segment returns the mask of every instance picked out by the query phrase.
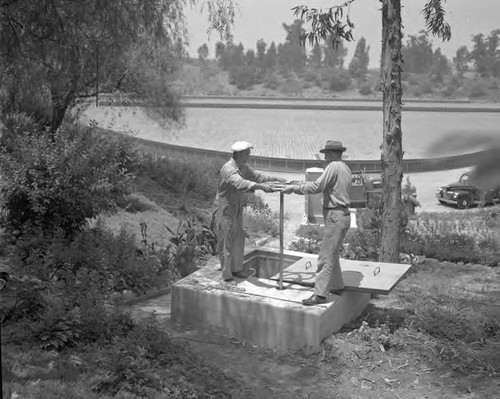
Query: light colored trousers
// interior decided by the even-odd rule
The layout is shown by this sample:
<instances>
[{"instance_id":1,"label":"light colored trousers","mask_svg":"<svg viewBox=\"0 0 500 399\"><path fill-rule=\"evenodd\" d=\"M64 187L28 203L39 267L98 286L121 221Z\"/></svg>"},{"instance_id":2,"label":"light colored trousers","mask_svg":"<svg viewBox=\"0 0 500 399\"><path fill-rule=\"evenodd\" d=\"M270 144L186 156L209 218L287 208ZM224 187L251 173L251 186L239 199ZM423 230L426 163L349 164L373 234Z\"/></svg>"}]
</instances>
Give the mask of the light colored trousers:
<instances>
[{"instance_id":1,"label":"light colored trousers","mask_svg":"<svg viewBox=\"0 0 500 399\"><path fill-rule=\"evenodd\" d=\"M245 239L243 227L243 206L239 206L234 209L224 208L219 208L218 223L218 246L222 272L222 279L227 279L232 278L232 273L244 270L243 269L244 251Z\"/></svg>"},{"instance_id":2,"label":"light colored trousers","mask_svg":"<svg viewBox=\"0 0 500 399\"><path fill-rule=\"evenodd\" d=\"M323 213L325 224L325 228L321 247L318 258L318 266L314 291L315 295L326 297L331 289L344 289L344 284L340 264L340 248L351 224L351 216L348 207L334 210L325 210Z\"/></svg>"}]
</instances>

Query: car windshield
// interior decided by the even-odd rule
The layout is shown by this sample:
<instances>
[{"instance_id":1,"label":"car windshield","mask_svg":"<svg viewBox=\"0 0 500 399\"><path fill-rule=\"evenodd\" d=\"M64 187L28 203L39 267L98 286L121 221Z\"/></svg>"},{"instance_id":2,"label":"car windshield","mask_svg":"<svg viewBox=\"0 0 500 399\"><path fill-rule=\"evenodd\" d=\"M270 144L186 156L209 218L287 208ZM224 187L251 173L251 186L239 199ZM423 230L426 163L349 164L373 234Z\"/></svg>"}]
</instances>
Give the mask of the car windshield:
<instances>
[{"instance_id":1,"label":"car windshield","mask_svg":"<svg viewBox=\"0 0 500 399\"><path fill-rule=\"evenodd\" d=\"M470 176L467 174L463 174L460 178L459 180L461 183L468 184L470 181Z\"/></svg>"}]
</instances>

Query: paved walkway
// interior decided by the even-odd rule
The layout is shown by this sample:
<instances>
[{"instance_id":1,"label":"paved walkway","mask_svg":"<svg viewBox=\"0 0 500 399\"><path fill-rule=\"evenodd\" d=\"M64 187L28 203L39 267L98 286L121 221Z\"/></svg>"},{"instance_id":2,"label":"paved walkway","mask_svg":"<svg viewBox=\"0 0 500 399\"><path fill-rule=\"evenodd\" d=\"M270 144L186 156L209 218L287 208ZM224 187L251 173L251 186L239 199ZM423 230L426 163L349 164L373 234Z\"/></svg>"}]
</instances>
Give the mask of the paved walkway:
<instances>
[{"instance_id":1,"label":"paved walkway","mask_svg":"<svg viewBox=\"0 0 500 399\"><path fill-rule=\"evenodd\" d=\"M171 293L166 293L149 299L142 300L139 298L133 301L135 302L129 307L134 317L141 320L144 320L154 315L155 317L160 323L169 322L171 317Z\"/></svg>"}]
</instances>

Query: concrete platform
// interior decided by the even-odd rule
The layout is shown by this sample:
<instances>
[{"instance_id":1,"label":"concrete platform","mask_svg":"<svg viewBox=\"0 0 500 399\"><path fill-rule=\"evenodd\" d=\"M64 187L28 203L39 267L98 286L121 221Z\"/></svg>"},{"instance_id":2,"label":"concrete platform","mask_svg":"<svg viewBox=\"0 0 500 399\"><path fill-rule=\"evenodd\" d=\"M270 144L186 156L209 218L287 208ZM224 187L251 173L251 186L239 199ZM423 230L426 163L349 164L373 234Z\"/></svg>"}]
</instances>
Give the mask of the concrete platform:
<instances>
[{"instance_id":1,"label":"concrete platform","mask_svg":"<svg viewBox=\"0 0 500 399\"><path fill-rule=\"evenodd\" d=\"M372 294L389 294L392 290L411 268L411 264L400 264L342 259L340 263L346 291L364 292L368 292ZM296 284L313 287L315 283L318 258L318 255L308 254L304 254L305 256L294 263L284 268L283 281ZM279 273L277 273L270 278L273 280L279 280Z\"/></svg>"},{"instance_id":2,"label":"concrete platform","mask_svg":"<svg viewBox=\"0 0 500 399\"><path fill-rule=\"evenodd\" d=\"M245 280L238 280L233 284L224 283L220 277L220 265L217 258L213 258L206 266L176 283L172 288L172 319L177 322L197 327L211 327L222 333L266 347L276 347L287 350L303 349L309 351L320 346L322 340L341 329L343 325L359 316L365 308L370 298L369 283L359 290L360 282L364 280L363 273L356 271L359 275L353 286L348 288L341 296L329 296L325 305L306 307L301 304L302 299L309 297L313 292L312 287L290 282L284 284L285 290L277 290L278 282L271 279L279 270L279 250L265 247L249 251L245 256L244 267L254 275ZM314 255L285 250L283 260L285 270L301 265L308 265L308 273L315 271ZM363 266L365 274L373 274L373 269L377 267L374 262L370 262L373 267ZM400 278L409 269L409 265L395 265L402 266ZM391 282L391 290L399 279ZM381 268L376 274L385 274Z\"/></svg>"}]
</instances>

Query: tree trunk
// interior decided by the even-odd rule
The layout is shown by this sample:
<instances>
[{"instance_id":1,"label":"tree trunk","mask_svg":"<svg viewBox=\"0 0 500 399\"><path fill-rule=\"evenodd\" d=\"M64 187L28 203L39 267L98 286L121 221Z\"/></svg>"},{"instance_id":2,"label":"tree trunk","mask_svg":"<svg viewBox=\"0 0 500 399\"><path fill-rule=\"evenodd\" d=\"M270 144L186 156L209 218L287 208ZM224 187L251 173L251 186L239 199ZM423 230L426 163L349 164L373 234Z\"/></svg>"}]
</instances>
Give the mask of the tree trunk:
<instances>
[{"instance_id":1,"label":"tree trunk","mask_svg":"<svg viewBox=\"0 0 500 399\"><path fill-rule=\"evenodd\" d=\"M66 113L68 109L75 99L75 92L73 87L64 94L59 93L54 91L51 96L52 100L52 117L50 129L50 133L54 134L63 122Z\"/></svg>"},{"instance_id":2,"label":"tree trunk","mask_svg":"<svg viewBox=\"0 0 500 399\"><path fill-rule=\"evenodd\" d=\"M401 116L402 100L402 89L401 80L402 60L401 53L402 37L401 0L382 0L382 45L381 68L381 89L383 93L383 138L381 159L382 165L382 198L383 204L381 233L381 251L378 260L386 262L399 262L400 232L401 195L402 169L402 159L403 155L402 146Z\"/></svg>"}]
</instances>

